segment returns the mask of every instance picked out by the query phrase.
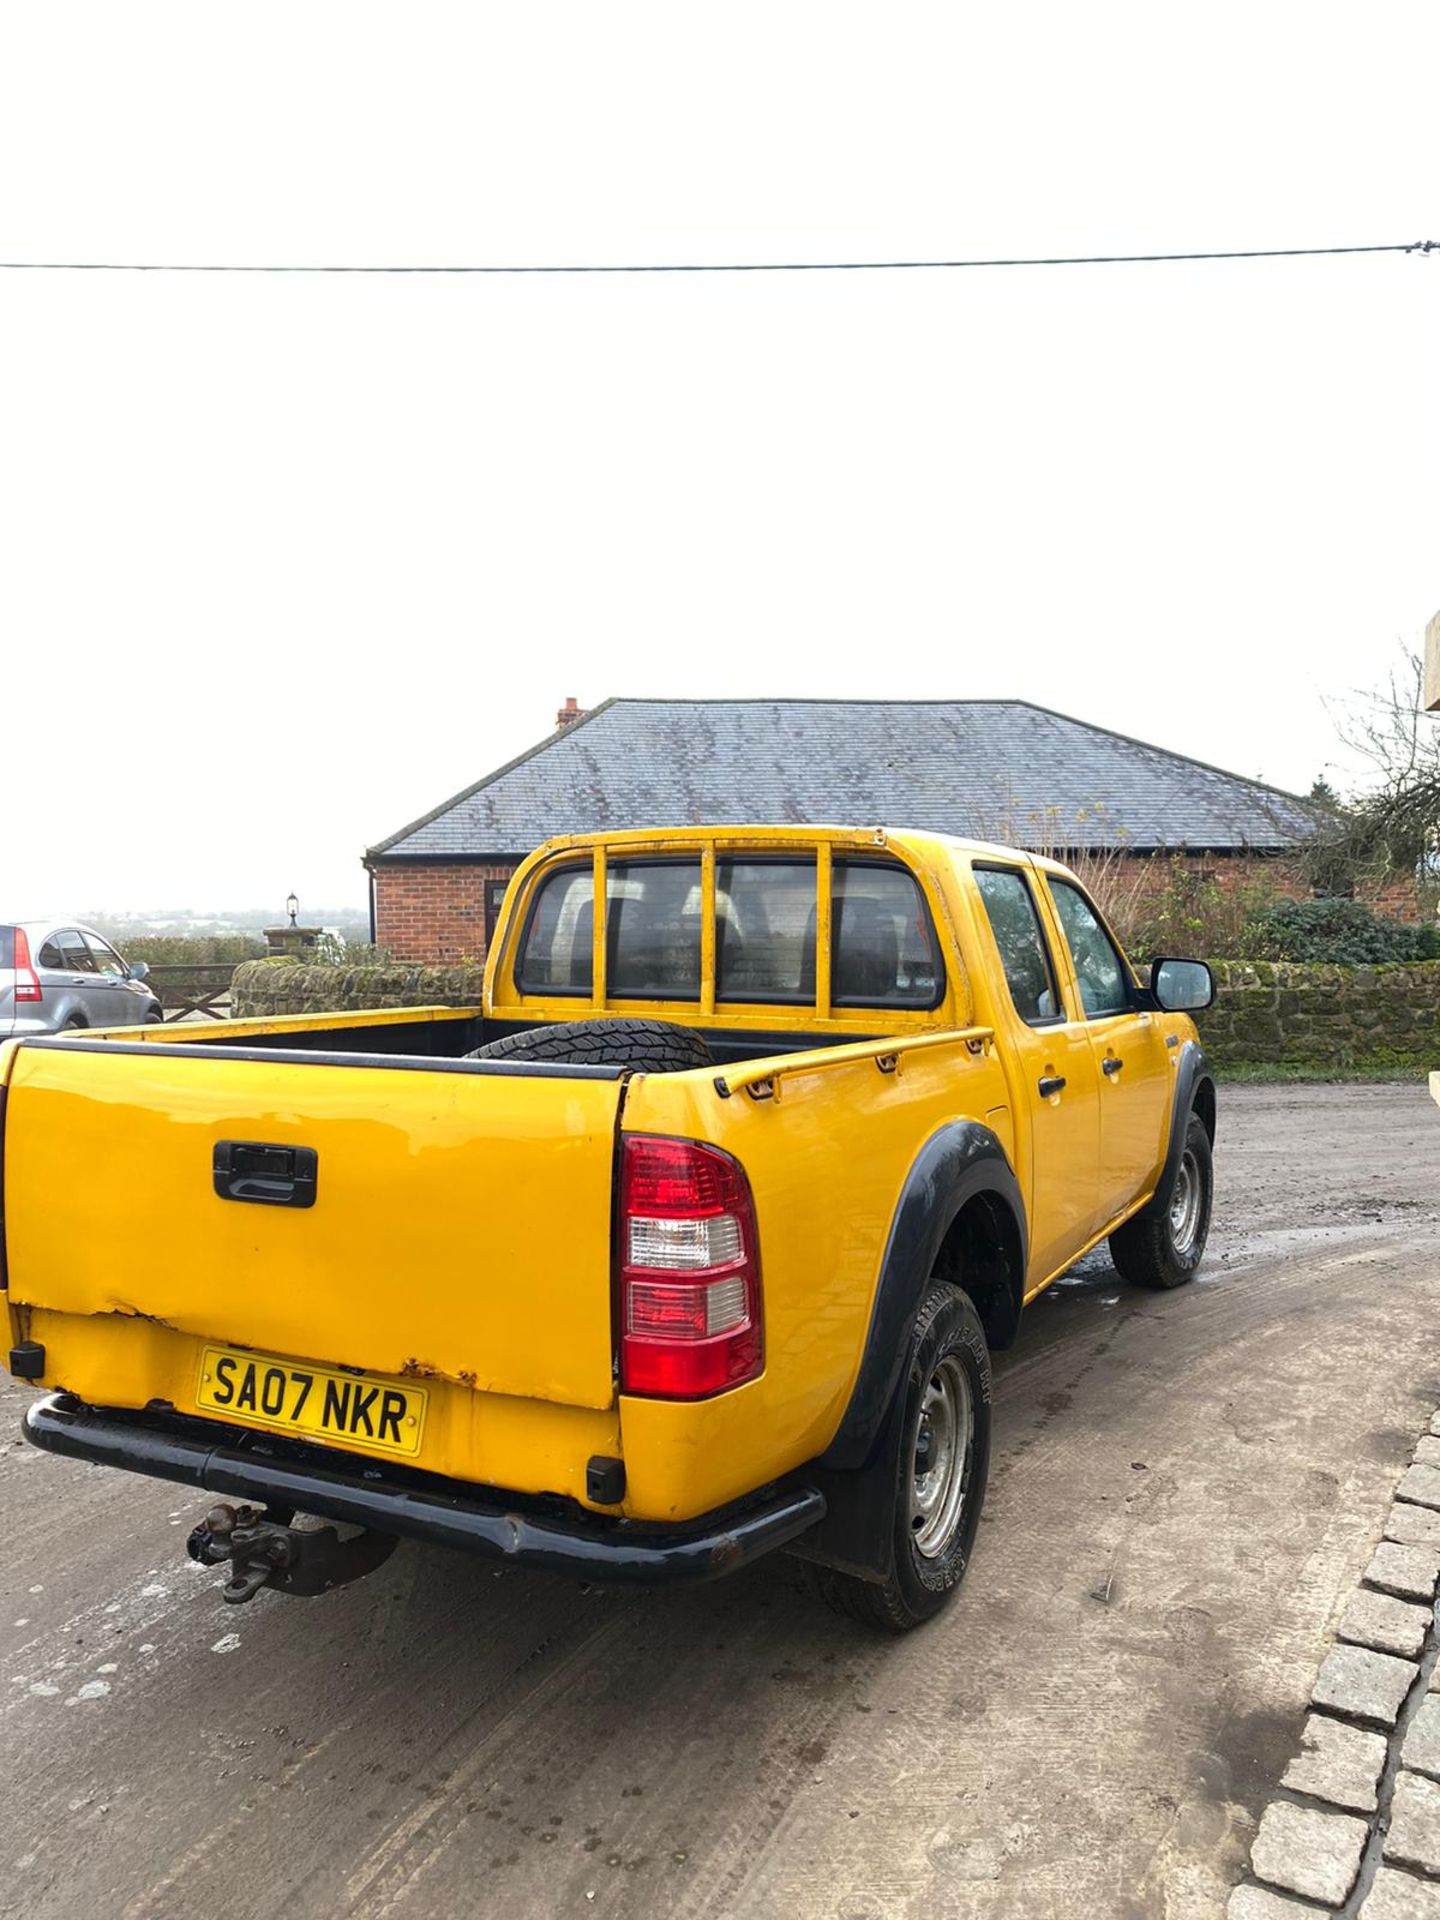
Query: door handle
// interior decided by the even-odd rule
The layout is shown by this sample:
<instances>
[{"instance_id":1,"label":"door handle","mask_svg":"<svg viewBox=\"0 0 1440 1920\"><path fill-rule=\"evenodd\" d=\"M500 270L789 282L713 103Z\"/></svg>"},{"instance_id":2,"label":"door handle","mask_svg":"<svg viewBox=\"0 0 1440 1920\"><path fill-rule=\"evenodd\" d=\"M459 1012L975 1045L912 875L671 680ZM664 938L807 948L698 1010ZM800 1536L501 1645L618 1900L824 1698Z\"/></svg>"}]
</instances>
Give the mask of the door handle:
<instances>
[{"instance_id":1,"label":"door handle","mask_svg":"<svg viewBox=\"0 0 1440 1920\"><path fill-rule=\"evenodd\" d=\"M1112 1056L1106 1056L1101 1063L1102 1071L1107 1075L1112 1075L1120 1071L1124 1063L1122 1059Z\"/></svg>"},{"instance_id":2,"label":"door handle","mask_svg":"<svg viewBox=\"0 0 1440 1920\"><path fill-rule=\"evenodd\" d=\"M212 1164L214 1190L221 1199L307 1209L315 1204L319 1154L313 1149L275 1145L270 1143L223 1140L215 1143Z\"/></svg>"},{"instance_id":3,"label":"door handle","mask_svg":"<svg viewBox=\"0 0 1440 1920\"><path fill-rule=\"evenodd\" d=\"M1065 1076L1050 1075L1041 1077L1038 1081L1038 1091L1042 1098L1048 1098L1061 1092L1065 1087L1067 1083Z\"/></svg>"}]
</instances>

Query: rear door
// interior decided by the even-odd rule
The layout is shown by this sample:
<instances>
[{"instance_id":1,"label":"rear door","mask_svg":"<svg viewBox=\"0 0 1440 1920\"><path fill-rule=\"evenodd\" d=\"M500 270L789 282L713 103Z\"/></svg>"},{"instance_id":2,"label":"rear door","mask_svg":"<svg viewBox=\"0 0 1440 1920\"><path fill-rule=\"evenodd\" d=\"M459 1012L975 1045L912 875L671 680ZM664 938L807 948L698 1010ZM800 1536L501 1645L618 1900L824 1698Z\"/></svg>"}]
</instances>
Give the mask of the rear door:
<instances>
[{"instance_id":1,"label":"rear door","mask_svg":"<svg viewBox=\"0 0 1440 1920\"><path fill-rule=\"evenodd\" d=\"M1032 1143L1029 1202L1031 1286L1039 1285L1070 1262L1095 1231L1099 1174L1098 1070L1085 1025L1069 1019L1029 872L998 863L973 869L1011 1002L1012 1017L1006 1042L1020 1062L1017 1127L1029 1123Z\"/></svg>"},{"instance_id":2,"label":"rear door","mask_svg":"<svg viewBox=\"0 0 1440 1920\"><path fill-rule=\"evenodd\" d=\"M62 928L50 932L40 944L36 964L47 1009L53 1009L60 1025L76 1015L88 1026L101 1026L109 1003L99 980L94 960L77 928Z\"/></svg>"},{"instance_id":3,"label":"rear door","mask_svg":"<svg viewBox=\"0 0 1440 1920\"><path fill-rule=\"evenodd\" d=\"M5 1142L6 1230L11 1302L78 1315L140 1315L173 1329L268 1354L416 1378L438 1375L489 1392L603 1409L612 1403L611 1188L622 1084L618 1070L332 1056L333 1064L282 1053L79 1040L24 1043L9 1081ZM313 1186L289 1205L242 1196L269 1184L296 1149L315 1154ZM216 1150L231 1146L230 1163L256 1178L217 1172Z\"/></svg>"},{"instance_id":4,"label":"rear door","mask_svg":"<svg viewBox=\"0 0 1440 1920\"><path fill-rule=\"evenodd\" d=\"M1140 1008L1131 971L1092 902L1078 885L1048 874L1047 881L1055 915L1073 967L1075 993L1095 1057L1100 1084L1099 1224L1107 1224L1125 1211L1148 1184L1160 1162L1169 1116L1172 1075L1162 1033L1151 1011Z\"/></svg>"}]
</instances>

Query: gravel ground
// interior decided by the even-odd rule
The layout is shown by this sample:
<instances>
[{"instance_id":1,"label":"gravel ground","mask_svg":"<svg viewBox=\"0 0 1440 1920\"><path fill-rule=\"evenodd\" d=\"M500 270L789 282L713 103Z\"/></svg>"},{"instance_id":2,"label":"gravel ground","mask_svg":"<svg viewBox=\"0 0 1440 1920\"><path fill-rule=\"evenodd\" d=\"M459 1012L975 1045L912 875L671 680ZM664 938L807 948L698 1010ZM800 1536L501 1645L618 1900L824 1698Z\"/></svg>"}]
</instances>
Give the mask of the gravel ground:
<instances>
[{"instance_id":1,"label":"gravel ground","mask_svg":"<svg viewBox=\"0 0 1440 1920\"><path fill-rule=\"evenodd\" d=\"M1319 1658L1377 1538L1389 1495L1440 1389L1433 1330L1440 1205L1440 1118L1421 1087L1236 1088L1222 1094L1217 1224L1201 1279L1171 1296L1131 1293L1098 1255L1031 1308L1017 1349L997 1362L997 1430L991 1497L965 1592L942 1622L901 1642L876 1639L813 1608L783 1559L704 1592L615 1598L406 1544L373 1578L319 1602L263 1596L238 1613L220 1606L213 1573L187 1566L182 1539L202 1503L166 1487L0 1445L0 1744L8 1766L0 1826L0 1905L35 1920L186 1915L502 1914L1067 1917L1218 1916L1243 1867L1258 1815L1295 1748ZM0 1418L12 1432L26 1393L0 1389Z\"/></svg>"}]
</instances>

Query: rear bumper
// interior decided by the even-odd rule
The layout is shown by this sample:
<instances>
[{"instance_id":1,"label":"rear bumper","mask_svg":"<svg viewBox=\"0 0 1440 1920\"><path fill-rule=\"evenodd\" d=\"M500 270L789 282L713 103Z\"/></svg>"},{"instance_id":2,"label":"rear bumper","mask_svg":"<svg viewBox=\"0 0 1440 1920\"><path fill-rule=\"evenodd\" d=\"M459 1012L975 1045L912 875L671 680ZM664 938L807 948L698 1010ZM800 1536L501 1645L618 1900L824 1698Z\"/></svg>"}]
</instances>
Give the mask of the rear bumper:
<instances>
[{"instance_id":1,"label":"rear bumper","mask_svg":"<svg viewBox=\"0 0 1440 1920\"><path fill-rule=\"evenodd\" d=\"M42 1396L25 1411L24 1436L43 1450L190 1485L260 1505L277 1504L344 1523L476 1552L499 1560L576 1577L597 1585L634 1586L703 1582L724 1575L797 1538L824 1518L825 1498L815 1487L797 1486L675 1526L612 1520L557 1502L515 1501L497 1491L356 1457L351 1471L340 1470L330 1451L188 1417L96 1409L63 1392Z\"/></svg>"}]
</instances>

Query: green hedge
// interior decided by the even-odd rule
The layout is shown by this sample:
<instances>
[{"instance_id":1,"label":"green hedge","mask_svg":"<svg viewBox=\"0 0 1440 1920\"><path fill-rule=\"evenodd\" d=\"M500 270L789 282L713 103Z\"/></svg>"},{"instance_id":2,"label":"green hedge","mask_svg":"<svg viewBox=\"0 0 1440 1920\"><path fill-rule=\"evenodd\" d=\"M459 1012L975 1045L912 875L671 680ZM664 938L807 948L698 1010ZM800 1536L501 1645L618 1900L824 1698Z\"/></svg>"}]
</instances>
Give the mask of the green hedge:
<instances>
[{"instance_id":1,"label":"green hedge","mask_svg":"<svg viewBox=\"0 0 1440 1920\"><path fill-rule=\"evenodd\" d=\"M1433 922L1415 925L1379 914L1360 900L1341 897L1327 897L1279 902L1256 914L1246 923L1244 953L1270 959L1353 967L1390 963L1408 963L1440 959L1440 927Z\"/></svg>"}]
</instances>

